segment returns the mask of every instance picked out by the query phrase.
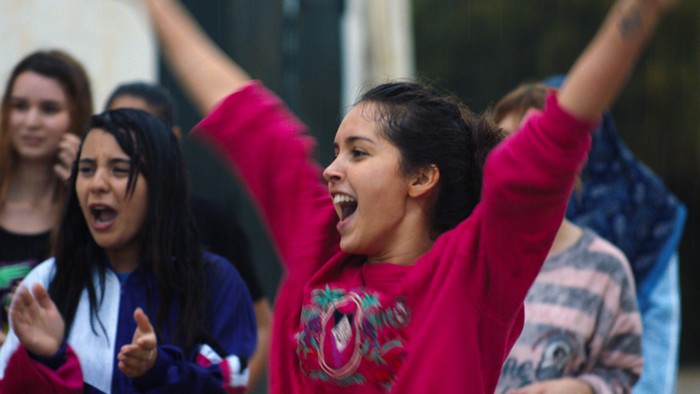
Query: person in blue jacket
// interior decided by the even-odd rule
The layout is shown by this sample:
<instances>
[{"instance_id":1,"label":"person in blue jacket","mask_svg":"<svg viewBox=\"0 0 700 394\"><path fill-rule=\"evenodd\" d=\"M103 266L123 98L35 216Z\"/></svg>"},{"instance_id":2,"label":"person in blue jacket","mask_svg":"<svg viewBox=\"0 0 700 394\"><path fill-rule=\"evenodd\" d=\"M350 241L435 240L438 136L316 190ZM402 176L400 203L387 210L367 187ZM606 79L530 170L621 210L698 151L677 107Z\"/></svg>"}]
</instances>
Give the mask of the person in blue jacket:
<instances>
[{"instance_id":1,"label":"person in blue jacket","mask_svg":"<svg viewBox=\"0 0 700 394\"><path fill-rule=\"evenodd\" d=\"M603 116L593 137L592 145L587 164L582 171L582 188L572 196L565 216L575 223L589 227L621 249L629 259L637 287L637 297L643 324L642 348L645 365L640 379L632 390L634 394L674 393L678 369L681 312L680 307L680 288L678 276L678 251L688 210L653 171L634 155L621 139L611 113L607 111ZM554 87L560 87L565 77L561 74L546 78L544 83Z\"/></svg>"},{"instance_id":2,"label":"person in blue jacket","mask_svg":"<svg viewBox=\"0 0 700 394\"><path fill-rule=\"evenodd\" d=\"M162 121L140 110L120 109L92 116L72 171L69 187L70 192L58 233L55 257L40 264L27 276L18 290L10 308L11 331L0 352L0 392L236 392L245 390L247 377L246 358L254 351L256 343L256 324L251 300L245 285L233 266L223 258L202 251L191 214L182 155L176 138Z\"/></svg>"},{"instance_id":3,"label":"person in blue jacket","mask_svg":"<svg viewBox=\"0 0 700 394\"><path fill-rule=\"evenodd\" d=\"M580 171L581 183L570 199L566 214L566 218L579 225L593 229L600 235L620 248L629 259L636 285L636 294L643 322L642 351L645 362L641 377L631 391L636 394L674 393L677 374L681 315L680 310L680 291L678 275L678 250L683 231L686 215L686 207L667 187L660 178L634 155L621 139L611 113L607 111L603 116L592 139L592 146L586 166ZM543 107L545 94L543 87L550 86L558 89L566 76L556 75L545 79L542 84L531 83L522 85L531 88L528 98L532 107Z\"/></svg>"}]
</instances>

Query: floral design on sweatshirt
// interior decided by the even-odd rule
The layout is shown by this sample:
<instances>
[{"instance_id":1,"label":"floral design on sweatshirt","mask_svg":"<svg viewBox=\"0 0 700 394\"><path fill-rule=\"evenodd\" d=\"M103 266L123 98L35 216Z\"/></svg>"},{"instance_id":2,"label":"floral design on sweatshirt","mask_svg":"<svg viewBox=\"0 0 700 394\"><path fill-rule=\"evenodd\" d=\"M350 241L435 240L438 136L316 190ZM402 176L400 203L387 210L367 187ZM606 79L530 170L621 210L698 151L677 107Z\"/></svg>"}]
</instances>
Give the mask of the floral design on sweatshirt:
<instances>
[{"instance_id":1,"label":"floral design on sweatshirt","mask_svg":"<svg viewBox=\"0 0 700 394\"><path fill-rule=\"evenodd\" d=\"M310 301L303 308L301 314L301 330L296 334L297 346L296 350L304 373L312 379L344 386L361 385L377 385L386 390L390 389L406 355L405 345L406 341L404 329L410 322L410 309L400 300L384 304L379 295L361 289L349 290L338 288L333 288L327 287L312 290Z\"/></svg>"}]
</instances>

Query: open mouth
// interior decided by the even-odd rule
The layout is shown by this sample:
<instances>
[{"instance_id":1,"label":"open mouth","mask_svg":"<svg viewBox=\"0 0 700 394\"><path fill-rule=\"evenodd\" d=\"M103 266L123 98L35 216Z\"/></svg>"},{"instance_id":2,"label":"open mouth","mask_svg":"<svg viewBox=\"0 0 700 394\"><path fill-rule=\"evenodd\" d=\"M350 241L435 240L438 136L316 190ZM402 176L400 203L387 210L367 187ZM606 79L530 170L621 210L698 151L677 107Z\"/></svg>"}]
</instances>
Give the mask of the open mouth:
<instances>
[{"instance_id":1,"label":"open mouth","mask_svg":"<svg viewBox=\"0 0 700 394\"><path fill-rule=\"evenodd\" d=\"M351 216L356 211L357 207L357 202L354 198L347 195L340 194L336 194L333 198L333 202L335 206L341 221L342 221Z\"/></svg>"},{"instance_id":2,"label":"open mouth","mask_svg":"<svg viewBox=\"0 0 700 394\"><path fill-rule=\"evenodd\" d=\"M117 213L114 209L104 206L94 206L89 209L94 219L95 223L99 224L103 224L112 222L116 218Z\"/></svg>"}]
</instances>

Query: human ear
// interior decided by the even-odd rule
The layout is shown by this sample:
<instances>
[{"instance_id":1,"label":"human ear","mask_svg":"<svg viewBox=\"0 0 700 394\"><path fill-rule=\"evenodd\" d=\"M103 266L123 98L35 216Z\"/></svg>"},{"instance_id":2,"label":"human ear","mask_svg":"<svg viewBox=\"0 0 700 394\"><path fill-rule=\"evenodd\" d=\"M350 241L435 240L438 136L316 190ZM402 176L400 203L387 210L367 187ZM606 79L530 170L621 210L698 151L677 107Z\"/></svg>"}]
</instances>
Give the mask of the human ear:
<instances>
[{"instance_id":1,"label":"human ear","mask_svg":"<svg viewBox=\"0 0 700 394\"><path fill-rule=\"evenodd\" d=\"M426 194L432 190L438 182L440 177L440 172L436 165L432 164L419 169L411 179L408 192L410 197L420 197Z\"/></svg>"}]
</instances>

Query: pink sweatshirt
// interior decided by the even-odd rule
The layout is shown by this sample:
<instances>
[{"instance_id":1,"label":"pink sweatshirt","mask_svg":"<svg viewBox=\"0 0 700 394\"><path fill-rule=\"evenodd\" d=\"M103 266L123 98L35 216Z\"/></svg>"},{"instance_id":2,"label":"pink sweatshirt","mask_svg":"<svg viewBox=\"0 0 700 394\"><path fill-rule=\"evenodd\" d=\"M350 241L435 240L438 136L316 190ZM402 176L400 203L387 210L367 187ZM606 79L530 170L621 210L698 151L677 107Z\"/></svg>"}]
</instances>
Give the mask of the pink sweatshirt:
<instances>
[{"instance_id":1,"label":"pink sweatshirt","mask_svg":"<svg viewBox=\"0 0 700 394\"><path fill-rule=\"evenodd\" d=\"M276 299L270 370L270 391L274 393L329 392L493 393L504 360L523 327L523 301L543 262L561 222L574 179L590 145L591 123L578 121L559 108L553 95L543 115L532 118L521 131L500 145L489 156L485 169L482 201L467 219L437 239L432 249L409 267L388 264L366 265L364 256L349 255L339 250L335 211L317 165L312 161L313 140L303 133L304 127L271 92L255 81L229 96L197 128L195 135L209 140L240 175L251 192L272 235L287 270Z\"/></svg>"}]
</instances>

